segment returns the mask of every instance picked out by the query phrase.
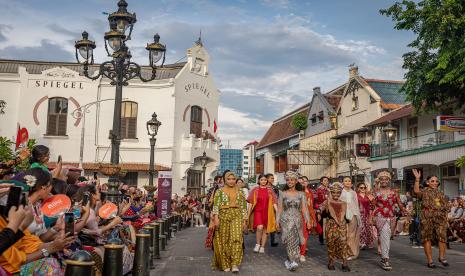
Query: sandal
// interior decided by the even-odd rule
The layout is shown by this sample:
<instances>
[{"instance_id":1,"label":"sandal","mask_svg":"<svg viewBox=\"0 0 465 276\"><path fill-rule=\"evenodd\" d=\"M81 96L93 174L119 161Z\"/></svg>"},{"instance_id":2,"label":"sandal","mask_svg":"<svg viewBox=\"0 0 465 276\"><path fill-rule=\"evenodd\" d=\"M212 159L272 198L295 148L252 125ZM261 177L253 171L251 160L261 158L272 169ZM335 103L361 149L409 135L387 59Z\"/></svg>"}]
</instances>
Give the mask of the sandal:
<instances>
[{"instance_id":1,"label":"sandal","mask_svg":"<svg viewBox=\"0 0 465 276\"><path fill-rule=\"evenodd\" d=\"M441 264L442 265L445 267L448 267L449 265L448 261L444 259L442 259L442 260L438 258L438 260Z\"/></svg>"},{"instance_id":2,"label":"sandal","mask_svg":"<svg viewBox=\"0 0 465 276\"><path fill-rule=\"evenodd\" d=\"M327 268L329 268L327 269L332 271L335 270L335 266L333 265L328 264Z\"/></svg>"},{"instance_id":3,"label":"sandal","mask_svg":"<svg viewBox=\"0 0 465 276\"><path fill-rule=\"evenodd\" d=\"M346 266L342 265L342 271L345 272L350 272L351 271L349 266L348 265Z\"/></svg>"},{"instance_id":4,"label":"sandal","mask_svg":"<svg viewBox=\"0 0 465 276\"><path fill-rule=\"evenodd\" d=\"M427 266L428 268L435 269L436 267L437 266L433 263L428 263Z\"/></svg>"}]
</instances>

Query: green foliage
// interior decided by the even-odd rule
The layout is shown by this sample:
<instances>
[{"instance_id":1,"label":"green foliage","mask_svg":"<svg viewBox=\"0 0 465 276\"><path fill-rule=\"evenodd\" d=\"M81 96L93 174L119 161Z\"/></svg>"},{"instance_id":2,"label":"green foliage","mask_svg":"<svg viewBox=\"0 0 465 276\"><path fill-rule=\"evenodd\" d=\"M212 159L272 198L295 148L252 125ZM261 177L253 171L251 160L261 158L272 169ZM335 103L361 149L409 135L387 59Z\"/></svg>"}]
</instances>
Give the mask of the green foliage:
<instances>
[{"instance_id":1,"label":"green foliage","mask_svg":"<svg viewBox=\"0 0 465 276\"><path fill-rule=\"evenodd\" d=\"M305 130L308 126L307 117L303 114L299 113L299 114L294 115L292 119L292 126L296 129L301 130Z\"/></svg>"},{"instance_id":2,"label":"green foliage","mask_svg":"<svg viewBox=\"0 0 465 276\"><path fill-rule=\"evenodd\" d=\"M463 156L457 159L455 164L456 164L457 167L461 167L465 166L465 156Z\"/></svg>"},{"instance_id":3,"label":"green foliage","mask_svg":"<svg viewBox=\"0 0 465 276\"><path fill-rule=\"evenodd\" d=\"M5 137L0 137L0 162L5 162L14 159L15 154L14 156L13 146L15 143Z\"/></svg>"},{"instance_id":4,"label":"green foliage","mask_svg":"<svg viewBox=\"0 0 465 276\"><path fill-rule=\"evenodd\" d=\"M395 24L395 29L412 31L416 37L408 46L413 50L403 55L404 62L403 67L407 71L405 75L406 81L401 91L406 93L408 100L412 102L416 110L431 111L441 111L441 106L446 106L458 110L462 110L465 104L465 0L427 0L417 1L404 0L397 2L387 9L381 10L381 14L391 17Z\"/></svg>"},{"instance_id":5,"label":"green foliage","mask_svg":"<svg viewBox=\"0 0 465 276\"><path fill-rule=\"evenodd\" d=\"M29 168L30 164L29 158L25 158L21 163L16 166L16 170L20 171L22 170L26 170ZM29 139L27 145L27 147L30 153L32 150L32 149L37 143L35 139Z\"/></svg>"},{"instance_id":6,"label":"green foliage","mask_svg":"<svg viewBox=\"0 0 465 276\"><path fill-rule=\"evenodd\" d=\"M252 184L256 183L257 179L256 181L256 175L249 177L247 181L247 183Z\"/></svg>"}]
</instances>

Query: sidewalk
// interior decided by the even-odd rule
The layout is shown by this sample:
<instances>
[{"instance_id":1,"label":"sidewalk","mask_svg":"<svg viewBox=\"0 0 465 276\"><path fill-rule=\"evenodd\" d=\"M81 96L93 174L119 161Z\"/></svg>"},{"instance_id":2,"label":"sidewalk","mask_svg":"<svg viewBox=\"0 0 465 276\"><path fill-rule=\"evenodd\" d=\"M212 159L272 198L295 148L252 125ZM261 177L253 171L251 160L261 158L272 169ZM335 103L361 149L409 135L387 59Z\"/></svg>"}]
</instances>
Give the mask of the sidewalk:
<instances>
[{"instance_id":1,"label":"sidewalk","mask_svg":"<svg viewBox=\"0 0 465 276\"><path fill-rule=\"evenodd\" d=\"M328 275L400 275L405 276L416 275L420 276L429 275L451 275L455 276L464 275L465 263L465 246L461 244L451 244L452 248L447 254L451 267L447 268L439 267L435 270L427 269L423 249L412 249L407 238L399 237L393 242L391 252L391 261L394 268L392 272L385 272L379 266L379 257L376 253L376 249L362 251L358 260L350 261L351 274L340 272L340 264L336 264L337 270L333 272L328 271L326 267L327 263L326 247L319 245L314 237L309 240L309 255L306 262L300 266L296 272L290 272L285 269L283 263L285 259L285 251L282 245L275 248L267 247L266 254L256 254L251 251L254 245L255 234L251 233L246 237L246 251L239 275ZM166 251L162 251L162 259L155 263L156 267L150 275L163 275L176 276L186 275L193 276L216 275L233 275L225 272L213 271L210 266L212 251L204 248L204 244L207 228L188 228L180 232L175 239L171 240ZM437 249L434 249L435 261L437 258Z\"/></svg>"}]
</instances>

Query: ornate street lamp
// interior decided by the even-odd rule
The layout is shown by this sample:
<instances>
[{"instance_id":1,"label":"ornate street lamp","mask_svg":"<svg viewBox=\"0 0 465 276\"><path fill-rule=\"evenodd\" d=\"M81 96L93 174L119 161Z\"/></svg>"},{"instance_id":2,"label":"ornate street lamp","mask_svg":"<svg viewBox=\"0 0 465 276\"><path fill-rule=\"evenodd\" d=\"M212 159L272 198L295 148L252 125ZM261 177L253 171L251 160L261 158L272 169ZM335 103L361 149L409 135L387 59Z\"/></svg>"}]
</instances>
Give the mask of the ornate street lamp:
<instances>
[{"instance_id":1,"label":"ornate street lamp","mask_svg":"<svg viewBox=\"0 0 465 276\"><path fill-rule=\"evenodd\" d=\"M155 35L154 43L147 44L146 50L148 50L149 64L151 68L151 74L147 77L143 74L141 66L131 61L132 55L125 43L130 39L136 19L135 13L129 13L127 10L128 3L124 0L118 1L118 11L111 13L108 18L110 30L104 34L105 46L106 51L111 60L101 63L98 67L98 72L90 71L90 66L94 64L94 59L93 52L96 47L95 41L89 40L89 34L84 31L81 39L75 42L75 54L77 62L83 64L83 75L92 80L96 80L103 76L110 80L110 84L116 86L115 97L115 101L112 130L110 130L111 148L111 155L110 162L112 166L116 167L119 163L121 132L121 115L122 87L127 85L130 80L137 78L144 82L149 82L156 78L157 63L161 60L160 68L162 67L165 60L166 46L159 42L159 34ZM109 190L108 194L109 200L115 200L118 193L117 188L119 184L118 176L116 174L109 178Z\"/></svg>"},{"instance_id":2,"label":"ornate street lamp","mask_svg":"<svg viewBox=\"0 0 465 276\"><path fill-rule=\"evenodd\" d=\"M199 158L202 166L203 176L203 183L201 187L202 189L202 195L205 195L206 181L206 165L208 161L208 158L205 151L204 151L202 156Z\"/></svg>"},{"instance_id":3,"label":"ornate street lamp","mask_svg":"<svg viewBox=\"0 0 465 276\"><path fill-rule=\"evenodd\" d=\"M149 185L144 187L148 192L148 200L153 200L153 193L157 190L157 186L156 188L153 183L153 179L156 174L154 162L155 146L156 140L155 136L157 135L159 127L161 126L161 122L157 120L157 114L154 112L151 119L146 123L147 132L150 137L150 148L151 146L150 154L149 177Z\"/></svg>"},{"instance_id":4,"label":"ornate street lamp","mask_svg":"<svg viewBox=\"0 0 465 276\"><path fill-rule=\"evenodd\" d=\"M353 185L357 185L355 183L354 171L355 173L358 169L358 167L356 163L356 158L352 153L349 158L349 163L350 175Z\"/></svg>"},{"instance_id":5,"label":"ornate street lamp","mask_svg":"<svg viewBox=\"0 0 465 276\"><path fill-rule=\"evenodd\" d=\"M389 121L388 125L383 128L383 132L385 133L387 142L388 144L389 157L388 160L388 170L391 175L392 176L393 176L392 165L392 145L395 139L397 130Z\"/></svg>"}]
</instances>

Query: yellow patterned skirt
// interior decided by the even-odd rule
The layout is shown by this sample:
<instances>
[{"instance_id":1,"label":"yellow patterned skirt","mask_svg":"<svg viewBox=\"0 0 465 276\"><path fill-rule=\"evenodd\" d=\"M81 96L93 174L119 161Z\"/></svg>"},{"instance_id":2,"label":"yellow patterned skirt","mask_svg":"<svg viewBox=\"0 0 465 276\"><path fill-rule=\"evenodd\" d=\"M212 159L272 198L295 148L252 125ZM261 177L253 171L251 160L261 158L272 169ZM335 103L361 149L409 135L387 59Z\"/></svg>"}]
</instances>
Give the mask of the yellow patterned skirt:
<instances>
[{"instance_id":1,"label":"yellow patterned skirt","mask_svg":"<svg viewBox=\"0 0 465 276\"><path fill-rule=\"evenodd\" d=\"M242 214L240 208L231 208L227 209L221 209L219 213L220 226L215 232L213 242L213 247L214 251L212 263L212 267L215 269L224 270L233 266L238 266L241 264L243 256L243 250L242 246L243 242L242 221Z\"/></svg>"}]
</instances>

